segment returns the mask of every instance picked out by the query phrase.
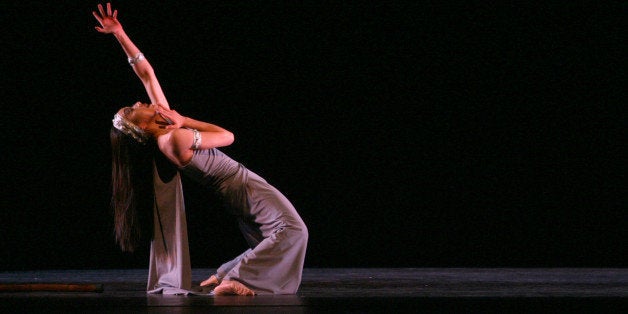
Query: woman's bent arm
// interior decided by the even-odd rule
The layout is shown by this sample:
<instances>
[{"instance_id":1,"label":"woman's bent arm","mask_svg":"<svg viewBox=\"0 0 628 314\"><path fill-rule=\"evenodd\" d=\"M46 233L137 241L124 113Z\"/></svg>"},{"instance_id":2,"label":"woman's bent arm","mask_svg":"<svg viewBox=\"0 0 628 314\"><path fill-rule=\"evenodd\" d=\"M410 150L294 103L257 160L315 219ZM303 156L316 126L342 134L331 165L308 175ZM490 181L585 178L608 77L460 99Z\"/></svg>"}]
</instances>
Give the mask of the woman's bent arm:
<instances>
[{"instance_id":1,"label":"woman's bent arm","mask_svg":"<svg viewBox=\"0 0 628 314\"><path fill-rule=\"evenodd\" d=\"M192 159L194 150L199 150L227 146L234 142L234 138L232 133L212 124L201 122L211 129L220 129L224 131L197 131L189 129L175 129L159 137L157 141L160 151L174 163L178 166L184 166ZM200 138L197 138L196 131Z\"/></svg>"},{"instance_id":2,"label":"woman's bent arm","mask_svg":"<svg viewBox=\"0 0 628 314\"><path fill-rule=\"evenodd\" d=\"M180 166L185 164L192 158L193 150L200 150L231 145L234 141L234 135L229 131L219 126L209 123L182 116L177 112L158 105L158 112L173 123L167 126L160 126L160 128L171 129L173 130L158 137L158 143L160 150L174 162Z\"/></svg>"}]
</instances>

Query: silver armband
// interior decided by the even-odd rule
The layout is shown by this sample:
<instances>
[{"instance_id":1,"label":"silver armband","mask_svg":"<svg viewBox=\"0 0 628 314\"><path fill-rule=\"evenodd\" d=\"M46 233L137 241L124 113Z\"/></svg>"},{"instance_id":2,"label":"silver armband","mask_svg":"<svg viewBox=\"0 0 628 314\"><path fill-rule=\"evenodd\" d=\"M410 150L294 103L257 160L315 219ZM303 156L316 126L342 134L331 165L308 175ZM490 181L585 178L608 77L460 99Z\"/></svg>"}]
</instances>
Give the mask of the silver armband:
<instances>
[{"instance_id":1,"label":"silver armband","mask_svg":"<svg viewBox=\"0 0 628 314\"><path fill-rule=\"evenodd\" d=\"M145 60L144 54L140 52L134 57L129 57L128 60L129 65L133 66L143 60Z\"/></svg>"},{"instance_id":2,"label":"silver armband","mask_svg":"<svg viewBox=\"0 0 628 314\"><path fill-rule=\"evenodd\" d=\"M194 137L191 149L197 149L200 147L201 143L201 135L199 131L195 129L192 129Z\"/></svg>"}]
</instances>

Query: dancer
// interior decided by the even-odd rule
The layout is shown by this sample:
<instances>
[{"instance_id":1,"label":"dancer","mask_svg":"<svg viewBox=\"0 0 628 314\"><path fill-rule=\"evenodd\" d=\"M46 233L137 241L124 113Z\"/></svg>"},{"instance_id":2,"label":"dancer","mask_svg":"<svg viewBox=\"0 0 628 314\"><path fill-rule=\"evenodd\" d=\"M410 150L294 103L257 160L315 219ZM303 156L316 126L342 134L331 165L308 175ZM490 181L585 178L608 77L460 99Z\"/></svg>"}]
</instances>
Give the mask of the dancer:
<instances>
[{"instance_id":1,"label":"dancer","mask_svg":"<svg viewBox=\"0 0 628 314\"><path fill-rule=\"evenodd\" d=\"M307 228L291 203L275 188L259 176L217 149L232 144L234 138L232 133L219 126L183 116L170 108L150 63L128 37L117 19L117 10L112 11L111 6L108 2L106 12L101 4L93 14L101 26L95 29L102 33L113 34L123 48L133 69L144 85L152 104L137 102L133 106L121 108L114 116L111 137L113 154L113 203L116 220L116 236L123 250L132 250L140 240L136 218L141 216L142 207L147 201L139 197L143 182L137 169L147 162L141 157L150 154L151 145L181 172L205 187L218 192L229 212L236 216L241 230L250 248L234 259L220 266L217 272L201 285L215 285L214 295L295 294L300 284L308 237ZM155 237L154 243L162 240L165 248L168 244L167 231L162 230L162 239Z\"/></svg>"}]
</instances>

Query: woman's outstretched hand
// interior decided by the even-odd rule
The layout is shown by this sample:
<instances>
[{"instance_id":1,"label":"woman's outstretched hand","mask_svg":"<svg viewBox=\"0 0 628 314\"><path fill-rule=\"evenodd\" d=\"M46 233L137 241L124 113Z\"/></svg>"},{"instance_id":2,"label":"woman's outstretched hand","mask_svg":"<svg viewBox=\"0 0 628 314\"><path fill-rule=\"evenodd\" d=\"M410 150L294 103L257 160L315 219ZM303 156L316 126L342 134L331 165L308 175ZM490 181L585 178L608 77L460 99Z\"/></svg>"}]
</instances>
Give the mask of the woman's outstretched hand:
<instances>
[{"instance_id":1,"label":"woman's outstretched hand","mask_svg":"<svg viewBox=\"0 0 628 314\"><path fill-rule=\"evenodd\" d=\"M164 127L167 129L171 129L180 128L182 127L184 123L186 118L184 117L174 110L169 109L160 104L157 104L157 112L163 117L173 123Z\"/></svg>"},{"instance_id":2,"label":"woman's outstretched hand","mask_svg":"<svg viewBox=\"0 0 628 314\"><path fill-rule=\"evenodd\" d=\"M117 19L117 10L112 11L110 3L106 3L107 9L105 13L103 6L100 4L98 4L98 9L99 13L94 11L92 12L94 16L98 21L102 27L96 26L95 28L98 32L105 33L111 33L115 34L122 31L122 26Z\"/></svg>"}]
</instances>

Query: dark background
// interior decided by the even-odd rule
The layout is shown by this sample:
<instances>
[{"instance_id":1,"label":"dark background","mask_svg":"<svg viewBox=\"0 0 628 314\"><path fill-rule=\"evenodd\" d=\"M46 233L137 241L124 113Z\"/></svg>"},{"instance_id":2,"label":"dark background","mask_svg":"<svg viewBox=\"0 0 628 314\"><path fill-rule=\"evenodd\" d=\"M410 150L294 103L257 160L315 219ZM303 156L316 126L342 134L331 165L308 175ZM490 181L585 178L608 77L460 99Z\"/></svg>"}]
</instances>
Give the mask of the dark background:
<instances>
[{"instance_id":1,"label":"dark background","mask_svg":"<svg viewBox=\"0 0 628 314\"><path fill-rule=\"evenodd\" d=\"M584 1L530 6L470 4L461 5L439 1L411 3L345 4L295 3L281 6L249 1L166 2L122 1L113 3L126 30L153 65L172 107L185 115L219 124L236 133L236 143L222 150L274 184L295 204L311 232L306 267L626 267L626 246L625 123L625 69L620 63L626 56L620 20L627 6ZM97 33L91 12L98 2L80 1L4 2L0 6L2 30L2 160L3 196L0 241L0 270L26 269L147 267L146 249L133 255L121 253L114 244L109 208L110 152L108 133L113 113L120 107L149 100L114 37ZM192 267L215 267L245 249L236 222L186 179L185 185Z\"/></svg>"}]
</instances>

